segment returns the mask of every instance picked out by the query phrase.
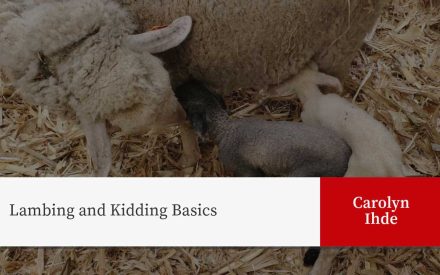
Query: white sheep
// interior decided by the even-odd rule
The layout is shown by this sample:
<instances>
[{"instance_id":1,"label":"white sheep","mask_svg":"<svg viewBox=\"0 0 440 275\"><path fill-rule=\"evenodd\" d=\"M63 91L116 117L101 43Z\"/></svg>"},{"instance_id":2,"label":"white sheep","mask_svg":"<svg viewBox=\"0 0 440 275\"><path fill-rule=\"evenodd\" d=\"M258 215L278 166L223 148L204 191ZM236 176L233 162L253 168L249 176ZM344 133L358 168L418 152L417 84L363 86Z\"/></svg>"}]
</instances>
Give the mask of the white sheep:
<instances>
[{"instance_id":1,"label":"white sheep","mask_svg":"<svg viewBox=\"0 0 440 275\"><path fill-rule=\"evenodd\" d=\"M17 1L7 2L3 0L0 12L0 67L25 100L33 103L46 105L54 109L74 111L79 119L86 135L88 148L93 162L99 176L107 176L111 166L111 144L106 129L106 120L128 134L146 132L156 126L161 127L184 120L185 116L173 93L169 76L159 59L151 54L163 52L175 47L185 40L192 28L192 19L187 16L181 17L165 28L136 35L132 35L136 28L127 13L111 0L93 1L86 0L64 1Z\"/></svg>"},{"instance_id":2,"label":"white sheep","mask_svg":"<svg viewBox=\"0 0 440 275\"><path fill-rule=\"evenodd\" d=\"M338 79L328 75L319 72L316 65L312 64L311 67L305 69L296 77L292 80L287 82L282 86L275 90L275 94L282 96L286 96L293 91L298 95L303 105L304 110L301 117L304 122L311 125L326 127L334 131L347 142L353 152L349 162L348 170L345 176L350 177L400 177L404 176L403 170L402 153L401 149L396 140L383 124L377 121L365 111L349 102L336 94L322 94L318 86L330 86L342 93L342 85Z\"/></svg>"},{"instance_id":3,"label":"white sheep","mask_svg":"<svg viewBox=\"0 0 440 275\"><path fill-rule=\"evenodd\" d=\"M188 80L190 76L201 81L215 92L223 95L240 88L253 88L257 90L266 90L293 78L310 60L317 60L322 71L340 78L347 76L352 60L363 43L364 38L371 30L379 17L385 0L368 1L364 0L287 0L279 1L257 0L206 0L202 1L160 0L116 0L136 17L139 27L163 25L178 16L189 15L194 19L193 29L187 41L175 51L171 51L162 56L170 73L175 88Z\"/></svg>"}]
</instances>

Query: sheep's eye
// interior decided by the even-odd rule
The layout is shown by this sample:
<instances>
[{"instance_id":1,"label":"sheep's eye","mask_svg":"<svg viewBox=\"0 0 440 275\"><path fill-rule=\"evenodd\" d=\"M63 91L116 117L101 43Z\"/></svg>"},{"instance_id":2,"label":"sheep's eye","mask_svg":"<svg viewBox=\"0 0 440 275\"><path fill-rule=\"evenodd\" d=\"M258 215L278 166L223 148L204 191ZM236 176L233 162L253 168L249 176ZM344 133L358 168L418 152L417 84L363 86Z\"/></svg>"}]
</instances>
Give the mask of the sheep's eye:
<instances>
[{"instance_id":1,"label":"sheep's eye","mask_svg":"<svg viewBox=\"0 0 440 275\"><path fill-rule=\"evenodd\" d=\"M44 54L40 53L38 53L39 65L39 72L34 79L34 81L39 81L47 79L52 76L53 76L53 74L50 69L49 60Z\"/></svg>"}]
</instances>

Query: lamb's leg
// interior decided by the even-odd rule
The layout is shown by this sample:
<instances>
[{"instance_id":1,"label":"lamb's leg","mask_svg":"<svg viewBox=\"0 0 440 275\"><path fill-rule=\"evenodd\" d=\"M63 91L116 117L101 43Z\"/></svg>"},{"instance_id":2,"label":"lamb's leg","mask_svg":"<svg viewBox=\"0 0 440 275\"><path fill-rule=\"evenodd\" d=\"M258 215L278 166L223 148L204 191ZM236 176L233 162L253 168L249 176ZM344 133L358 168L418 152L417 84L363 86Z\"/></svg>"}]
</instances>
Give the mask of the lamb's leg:
<instances>
[{"instance_id":1,"label":"lamb's leg","mask_svg":"<svg viewBox=\"0 0 440 275\"><path fill-rule=\"evenodd\" d=\"M313 266L316 262L320 254L321 247L313 247L311 248L309 248L306 252L303 260L304 262L304 266L309 267Z\"/></svg>"},{"instance_id":2,"label":"lamb's leg","mask_svg":"<svg viewBox=\"0 0 440 275\"><path fill-rule=\"evenodd\" d=\"M179 165L185 168L193 166L200 160L201 156L196 133L194 131L189 124L190 123L184 122L186 123L181 124L181 135L183 151L183 155L179 161Z\"/></svg>"},{"instance_id":3,"label":"lamb's leg","mask_svg":"<svg viewBox=\"0 0 440 275\"><path fill-rule=\"evenodd\" d=\"M343 90L343 86L339 79L328 74L323 73L319 71L319 68L317 64L311 61L306 68L295 77L293 79L290 83L291 86L300 88L305 85L310 85L326 87L330 88L334 90L340 94Z\"/></svg>"},{"instance_id":4,"label":"lamb's leg","mask_svg":"<svg viewBox=\"0 0 440 275\"><path fill-rule=\"evenodd\" d=\"M343 92L343 86L339 79L330 75L325 74L320 72L316 72L316 77L315 75L316 80L316 84L319 86L327 87L330 88L340 94Z\"/></svg>"},{"instance_id":5,"label":"lamb's leg","mask_svg":"<svg viewBox=\"0 0 440 275\"><path fill-rule=\"evenodd\" d=\"M319 72L316 64L312 63L302 71L296 76L286 82L272 91L271 94L275 97L289 97L297 93L303 103L312 97L321 95L321 93L317 86L329 87L339 93L341 93L343 89L341 82L336 78L332 76Z\"/></svg>"},{"instance_id":6,"label":"lamb's leg","mask_svg":"<svg viewBox=\"0 0 440 275\"><path fill-rule=\"evenodd\" d=\"M107 177L110 171L112 158L111 149L111 145L110 138L107 132L106 126L106 122L103 120L97 121L93 121L87 118L80 117L80 121L87 140L87 145L88 151L91 157L95 170L95 175L99 177Z\"/></svg>"},{"instance_id":7,"label":"lamb's leg","mask_svg":"<svg viewBox=\"0 0 440 275\"><path fill-rule=\"evenodd\" d=\"M332 263L335 258L338 254L340 250L341 249L335 248L324 248L320 250L319 256L309 274L310 275L329 275L331 271Z\"/></svg>"}]
</instances>

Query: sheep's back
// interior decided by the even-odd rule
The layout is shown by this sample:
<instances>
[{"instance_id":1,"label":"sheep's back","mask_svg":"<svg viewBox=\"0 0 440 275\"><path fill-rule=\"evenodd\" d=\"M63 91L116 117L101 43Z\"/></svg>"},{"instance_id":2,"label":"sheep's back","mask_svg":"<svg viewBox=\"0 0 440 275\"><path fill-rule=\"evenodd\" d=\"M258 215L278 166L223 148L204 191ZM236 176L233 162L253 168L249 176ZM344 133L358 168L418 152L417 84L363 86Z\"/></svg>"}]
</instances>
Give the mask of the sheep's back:
<instances>
[{"instance_id":1,"label":"sheep's back","mask_svg":"<svg viewBox=\"0 0 440 275\"><path fill-rule=\"evenodd\" d=\"M364 37L376 19L382 1L347 0L335 0L331 1L317 0L211 0L197 1L165 0L161 1L151 0L117 0L134 13L139 23L140 31L156 26L168 24L177 17L188 14L193 17L195 24L189 40L177 50L163 55L175 84L179 85L190 75L203 81L218 92L226 93L238 88L249 88L264 89L281 83L295 75L315 56L323 54L321 66L336 73L347 70L346 60L351 58L360 46ZM349 2L351 9L349 13Z\"/></svg>"},{"instance_id":2,"label":"sheep's back","mask_svg":"<svg viewBox=\"0 0 440 275\"><path fill-rule=\"evenodd\" d=\"M241 119L231 122L230 130L222 137L220 144L220 152L222 161L226 164L238 162L247 163L251 166L260 169L267 175L286 176L293 175L295 171L304 170L319 173L315 176L342 176L346 171L351 151L347 144L333 132L324 128L313 127L301 123L285 122L270 122L254 119Z\"/></svg>"}]
</instances>

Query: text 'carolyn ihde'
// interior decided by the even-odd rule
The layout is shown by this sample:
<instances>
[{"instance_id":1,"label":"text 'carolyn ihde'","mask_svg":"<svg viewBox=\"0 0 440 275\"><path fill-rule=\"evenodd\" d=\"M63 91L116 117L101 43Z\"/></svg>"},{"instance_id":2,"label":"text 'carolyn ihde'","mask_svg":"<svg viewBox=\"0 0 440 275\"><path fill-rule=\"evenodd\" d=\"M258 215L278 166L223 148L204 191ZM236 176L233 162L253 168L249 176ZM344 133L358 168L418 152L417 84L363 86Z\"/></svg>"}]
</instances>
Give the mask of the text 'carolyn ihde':
<instances>
[{"instance_id":1,"label":"text 'carolyn ihde'","mask_svg":"<svg viewBox=\"0 0 440 275\"><path fill-rule=\"evenodd\" d=\"M43 203L38 206L18 206L14 204L10 204L10 216L15 217L65 217L70 220L74 220L77 215L81 217L104 217L108 216L115 217L157 217L162 220L166 220L169 216L178 217L212 217L217 216L217 207L205 207L200 203L195 206L184 206L180 204L172 204L168 206L151 206L147 203L121 203L109 204L103 203L96 207L74 207L58 206L55 204L49 204Z\"/></svg>"},{"instance_id":2,"label":"text 'carolyn ihde'","mask_svg":"<svg viewBox=\"0 0 440 275\"><path fill-rule=\"evenodd\" d=\"M383 199L368 199L358 196L353 199L353 207L357 209L371 209L375 211L370 211L365 214L365 225L397 225L398 221L397 210L402 209L410 209L410 204L409 200L405 199L393 199L390 195ZM377 214L378 210L385 210L385 213L381 214Z\"/></svg>"}]
</instances>

